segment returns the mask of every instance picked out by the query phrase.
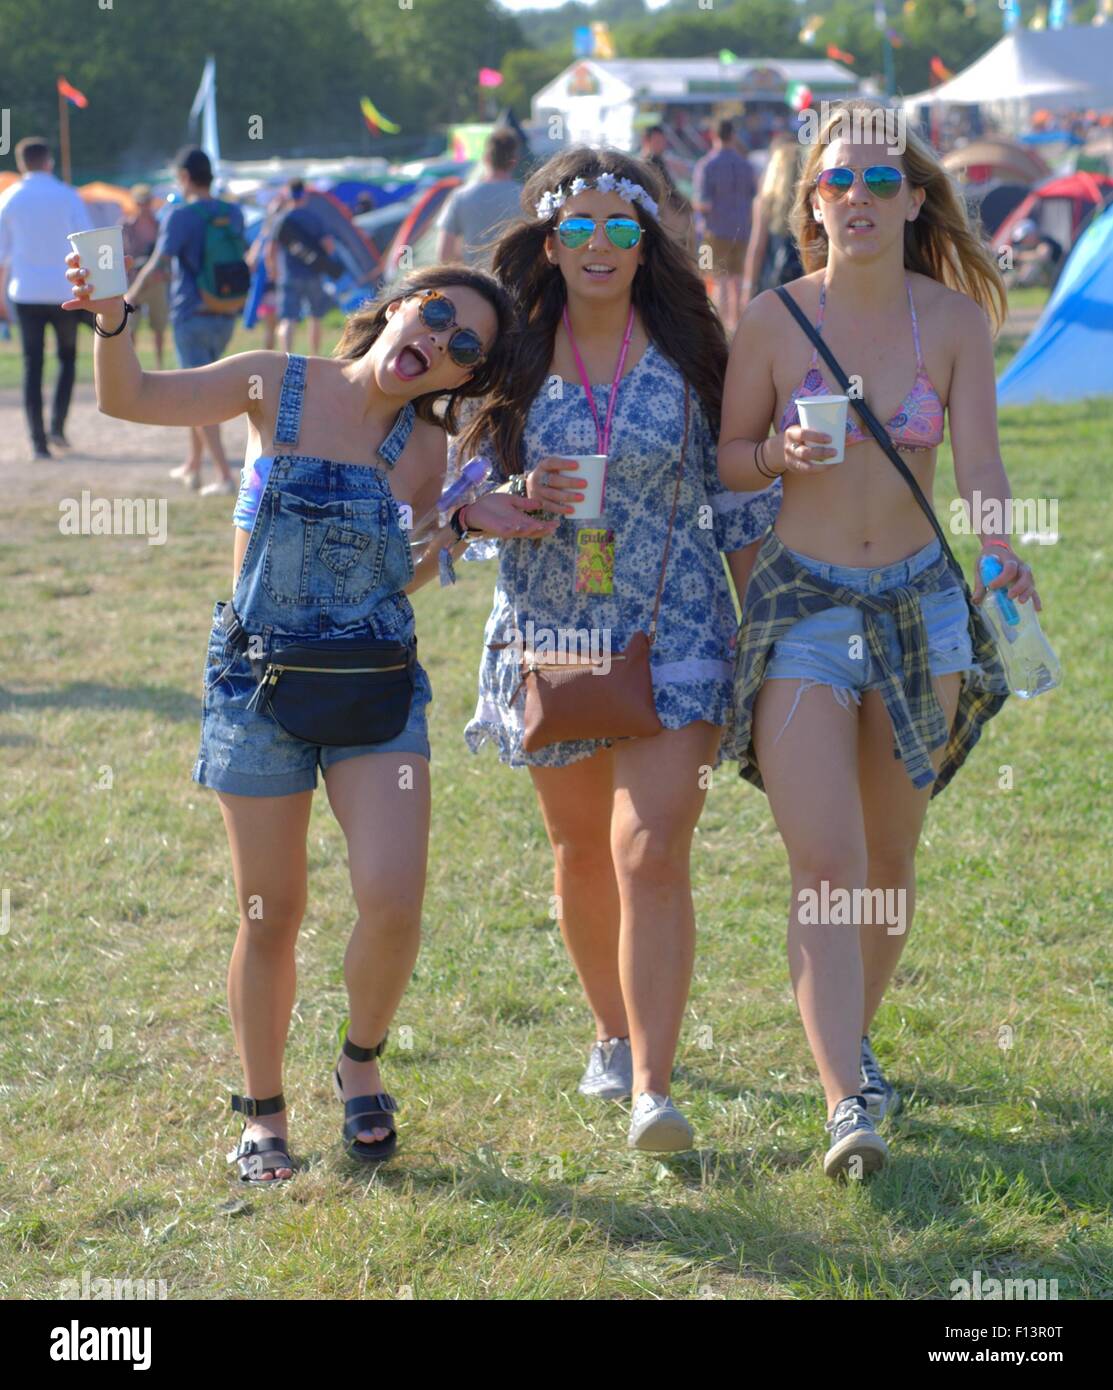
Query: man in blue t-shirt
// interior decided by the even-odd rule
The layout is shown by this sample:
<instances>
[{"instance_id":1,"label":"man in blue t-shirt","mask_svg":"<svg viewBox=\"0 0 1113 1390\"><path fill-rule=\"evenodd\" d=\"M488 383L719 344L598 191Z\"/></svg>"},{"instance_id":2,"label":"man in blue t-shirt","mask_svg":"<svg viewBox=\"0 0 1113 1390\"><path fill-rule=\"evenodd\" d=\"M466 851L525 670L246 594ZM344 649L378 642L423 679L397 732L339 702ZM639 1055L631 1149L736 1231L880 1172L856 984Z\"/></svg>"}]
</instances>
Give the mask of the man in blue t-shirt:
<instances>
[{"instance_id":1,"label":"man in blue t-shirt","mask_svg":"<svg viewBox=\"0 0 1113 1390\"><path fill-rule=\"evenodd\" d=\"M234 204L220 202L210 195L213 177L210 159L199 147L185 147L175 158L176 179L184 201L176 204L164 218L154 251L128 290L128 302L134 302L148 276L173 265L169 316L180 367L193 368L215 362L223 355L233 336L237 315L205 312L197 282L204 256L205 220L201 213L218 207L228 211L234 229L243 233L243 214ZM223 450L219 425L190 426L190 452L186 463L171 471L171 476L205 495L234 495L238 488ZM219 480L201 488L202 455L206 444L218 470Z\"/></svg>"}]
</instances>

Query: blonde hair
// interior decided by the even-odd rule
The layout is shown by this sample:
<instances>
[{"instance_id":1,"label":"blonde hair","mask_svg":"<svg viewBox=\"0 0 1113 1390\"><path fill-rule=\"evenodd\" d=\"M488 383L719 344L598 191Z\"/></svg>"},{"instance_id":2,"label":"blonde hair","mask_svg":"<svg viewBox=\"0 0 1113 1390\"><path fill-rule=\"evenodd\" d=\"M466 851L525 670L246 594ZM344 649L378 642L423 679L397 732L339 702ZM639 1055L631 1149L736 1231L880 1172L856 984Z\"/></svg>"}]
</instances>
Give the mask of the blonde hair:
<instances>
[{"instance_id":1,"label":"blonde hair","mask_svg":"<svg viewBox=\"0 0 1113 1390\"><path fill-rule=\"evenodd\" d=\"M774 138L763 177L760 195L766 211L767 222L770 232L779 235L787 234L798 180L802 151L802 145L790 136L782 135Z\"/></svg>"},{"instance_id":2,"label":"blonde hair","mask_svg":"<svg viewBox=\"0 0 1113 1390\"><path fill-rule=\"evenodd\" d=\"M977 236L959 191L929 145L905 122L905 146L901 159L910 187L926 191L918 216L904 226L904 264L907 269L925 275L973 299L989 316L995 333L1002 327L1007 311L1007 292L995 261ZM807 274L826 265L828 252L826 228L812 216L811 196L825 147L857 120L866 128L890 130L892 118L903 116L882 104L861 97L833 104L822 122L805 158L789 222Z\"/></svg>"}]
</instances>

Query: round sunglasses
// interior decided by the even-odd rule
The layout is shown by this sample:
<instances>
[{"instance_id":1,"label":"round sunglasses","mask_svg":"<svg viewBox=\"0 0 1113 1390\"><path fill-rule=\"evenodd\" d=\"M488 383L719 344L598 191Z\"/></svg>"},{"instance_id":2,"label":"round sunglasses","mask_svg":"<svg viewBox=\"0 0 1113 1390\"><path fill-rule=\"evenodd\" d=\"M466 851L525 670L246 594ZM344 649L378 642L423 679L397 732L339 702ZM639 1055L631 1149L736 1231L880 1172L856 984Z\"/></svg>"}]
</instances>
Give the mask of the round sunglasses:
<instances>
[{"instance_id":1,"label":"round sunglasses","mask_svg":"<svg viewBox=\"0 0 1113 1390\"><path fill-rule=\"evenodd\" d=\"M452 301L435 289L423 292L418 312L422 323L435 333L454 327L457 323L457 311ZM470 328L459 328L449 340L447 350L453 362L462 367L474 367L485 359L482 342L478 334Z\"/></svg>"},{"instance_id":2,"label":"round sunglasses","mask_svg":"<svg viewBox=\"0 0 1113 1390\"><path fill-rule=\"evenodd\" d=\"M861 170L862 181L869 192L880 199L891 199L899 193L905 178L904 173L897 167L885 165L874 165ZM835 202L842 198L850 191L859 172L845 165L822 170L816 177L814 183L817 192L824 201Z\"/></svg>"},{"instance_id":3,"label":"round sunglasses","mask_svg":"<svg viewBox=\"0 0 1113 1390\"><path fill-rule=\"evenodd\" d=\"M607 219L603 224L606 235L612 244L619 249L631 249L638 245L642 235L642 227L634 218L615 216ZM571 249L583 246L592 238L598 224L595 218L573 216L565 219L557 228L558 235L563 245Z\"/></svg>"}]
</instances>

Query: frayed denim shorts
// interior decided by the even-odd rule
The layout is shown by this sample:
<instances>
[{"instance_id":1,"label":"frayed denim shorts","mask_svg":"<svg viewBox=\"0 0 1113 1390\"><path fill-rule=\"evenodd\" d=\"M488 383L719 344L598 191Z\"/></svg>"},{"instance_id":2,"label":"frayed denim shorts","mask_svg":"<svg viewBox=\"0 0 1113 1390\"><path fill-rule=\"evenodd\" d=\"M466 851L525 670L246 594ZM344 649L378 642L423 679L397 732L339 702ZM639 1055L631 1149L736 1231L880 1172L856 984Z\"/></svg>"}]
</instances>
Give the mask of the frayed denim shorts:
<instances>
[{"instance_id":1,"label":"frayed denim shorts","mask_svg":"<svg viewBox=\"0 0 1113 1390\"><path fill-rule=\"evenodd\" d=\"M204 673L200 748L192 776L200 784L231 794L255 796L282 796L316 789L318 765L323 772L338 761L371 753L410 754L431 758L425 710L433 697L429 680L420 663L416 666L413 698L406 728L392 740L367 746L317 746L288 735L272 714L248 707L257 686L246 651L238 654L231 648L220 618L225 603L216 603Z\"/></svg>"},{"instance_id":2,"label":"frayed denim shorts","mask_svg":"<svg viewBox=\"0 0 1113 1390\"><path fill-rule=\"evenodd\" d=\"M797 621L774 646L764 671L765 679L796 679L802 681L800 693L814 685L829 685L842 706L860 702L862 692L879 685L881 676L870 656L862 610L847 606L835 606ZM943 588L920 595L930 674L935 677L969 670L974 664L965 593L950 573ZM937 539L903 561L877 568L844 567L825 563L793 551L788 552L801 567L826 582L859 592L875 594L908 584L913 577L938 561L942 549ZM887 612L879 616L888 660L899 671L901 652L895 619Z\"/></svg>"}]
</instances>

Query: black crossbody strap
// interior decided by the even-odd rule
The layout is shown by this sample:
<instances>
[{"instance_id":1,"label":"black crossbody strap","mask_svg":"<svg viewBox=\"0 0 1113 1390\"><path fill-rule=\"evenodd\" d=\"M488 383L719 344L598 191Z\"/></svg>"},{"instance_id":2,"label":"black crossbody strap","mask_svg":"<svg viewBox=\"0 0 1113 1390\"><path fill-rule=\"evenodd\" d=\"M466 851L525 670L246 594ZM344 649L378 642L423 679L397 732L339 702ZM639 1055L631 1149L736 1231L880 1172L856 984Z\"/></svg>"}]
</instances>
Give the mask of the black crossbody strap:
<instances>
[{"instance_id":1,"label":"black crossbody strap","mask_svg":"<svg viewBox=\"0 0 1113 1390\"><path fill-rule=\"evenodd\" d=\"M887 432L864 401L852 393L848 377L826 343L791 295L783 286L776 288L776 293L819 351L858 414L909 486L924 513L930 521L951 566L967 588L965 577L957 562L932 506L908 467L892 444Z\"/></svg>"}]
</instances>

